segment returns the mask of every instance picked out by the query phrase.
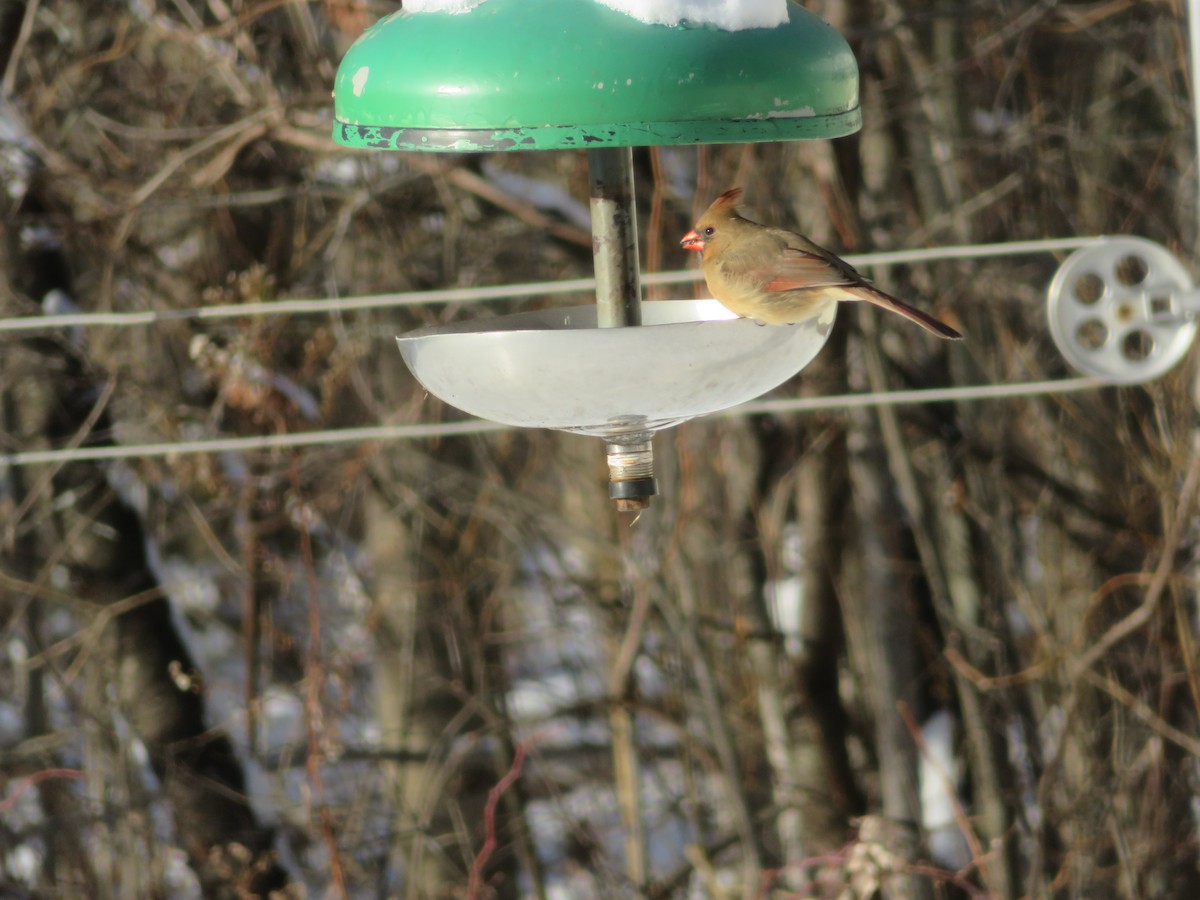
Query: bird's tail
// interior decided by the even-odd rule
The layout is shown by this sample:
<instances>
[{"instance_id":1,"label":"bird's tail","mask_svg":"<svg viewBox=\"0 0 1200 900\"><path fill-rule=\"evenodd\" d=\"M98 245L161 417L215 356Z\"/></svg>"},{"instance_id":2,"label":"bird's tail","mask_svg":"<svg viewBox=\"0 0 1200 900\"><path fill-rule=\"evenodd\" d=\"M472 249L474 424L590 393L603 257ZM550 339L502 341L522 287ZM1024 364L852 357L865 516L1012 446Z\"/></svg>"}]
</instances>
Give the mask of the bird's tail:
<instances>
[{"instance_id":1,"label":"bird's tail","mask_svg":"<svg viewBox=\"0 0 1200 900\"><path fill-rule=\"evenodd\" d=\"M857 299L869 302L879 307L902 315L934 334L945 339L958 340L962 338L961 333L932 316L872 286L861 285L850 288L846 291Z\"/></svg>"}]
</instances>

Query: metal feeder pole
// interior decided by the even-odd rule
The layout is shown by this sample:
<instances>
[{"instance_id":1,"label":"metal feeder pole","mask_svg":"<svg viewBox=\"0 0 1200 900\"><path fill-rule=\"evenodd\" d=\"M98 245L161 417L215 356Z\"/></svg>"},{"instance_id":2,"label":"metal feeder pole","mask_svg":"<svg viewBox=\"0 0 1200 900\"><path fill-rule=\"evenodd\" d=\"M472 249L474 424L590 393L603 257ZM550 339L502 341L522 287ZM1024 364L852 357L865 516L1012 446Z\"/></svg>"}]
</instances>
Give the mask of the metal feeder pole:
<instances>
[{"instance_id":1,"label":"metal feeder pole","mask_svg":"<svg viewBox=\"0 0 1200 900\"><path fill-rule=\"evenodd\" d=\"M603 328L641 325L639 259L632 165L632 147L606 147L587 150L595 275L597 284L598 325Z\"/></svg>"},{"instance_id":2,"label":"metal feeder pole","mask_svg":"<svg viewBox=\"0 0 1200 900\"><path fill-rule=\"evenodd\" d=\"M586 150L588 163L598 326L603 328L641 325L641 295L631 147L606 147ZM606 442L610 479L609 492L619 511L638 511L648 508L651 497L657 494L657 482L653 475L652 431L639 429L631 423L631 428L618 439Z\"/></svg>"}]
</instances>

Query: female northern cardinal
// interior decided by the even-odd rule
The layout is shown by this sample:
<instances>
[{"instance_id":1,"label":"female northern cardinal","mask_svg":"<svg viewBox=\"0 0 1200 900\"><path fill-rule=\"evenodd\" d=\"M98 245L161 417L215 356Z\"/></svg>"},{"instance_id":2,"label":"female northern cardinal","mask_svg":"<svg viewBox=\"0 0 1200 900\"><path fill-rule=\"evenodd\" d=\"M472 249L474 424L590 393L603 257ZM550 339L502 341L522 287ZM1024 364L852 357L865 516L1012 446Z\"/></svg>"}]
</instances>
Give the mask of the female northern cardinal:
<instances>
[{"instance_id":1,"label":"female northern cardinal","mask_svg":"<svg viewBox=\"0 0 1200 900\"><path fill-rule=\"evenodd\" d=\"M817 315L826 305L839 301L866 301L910 319L941 338L960 339L962 334L929 315L876 288L845 261L800 234L755 223L740 216L736 206L742 190L736 187L717 198L680 242L682 248L702 252L702 270L712 295L735 314L770 324L789 324Z\"/></svg>"}]
</instances>

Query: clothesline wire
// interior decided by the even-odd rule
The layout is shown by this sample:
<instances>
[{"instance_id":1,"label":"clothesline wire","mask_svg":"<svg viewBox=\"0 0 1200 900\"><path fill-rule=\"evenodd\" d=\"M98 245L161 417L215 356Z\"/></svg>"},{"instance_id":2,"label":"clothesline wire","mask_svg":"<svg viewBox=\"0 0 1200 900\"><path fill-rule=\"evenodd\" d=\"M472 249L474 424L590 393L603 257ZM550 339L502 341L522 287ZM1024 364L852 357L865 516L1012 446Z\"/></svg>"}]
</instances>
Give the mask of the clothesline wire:
<instances>
[{"instance_id":1,"label":"clothesline wire","mask_svg":"<svg viewBox=\"0 0 1200 900\"><path fill-rule=\"evenodd\" d=\"M294 314L312 314L437 303L470 302L592 291L595 279L583 278L562 281L436 290L343 298L282 300L263 303L225 304L181 310L48 315L0 319L0 333L72 327L127 327L183 319L215 319ZM159 457L205 453L270 451L351 443L438 438L484 434L509 430L513 427L474 418L455 422L384 425L271 435L23 451L0 455L0 465L15 466ZM716 413L713 417L723 418L768 414L780 415L868 407L1013 398L1091 390L1107 384L1094 378L1071 378L1058 380L753 401ZM905 250L851 255L846 259L856 266L886 266L917 262L971 259L1075 250L1102 241L1103 237L1081 237ZM695 282L702 278L697 270L644 274L642 283L649 286Z\"/></svg>"},{"instance_id":2,"label":"clothesline wire","mask_svg":"<svg viewBox=\"0 0 1200 900\"><path fill-rule=\"evenodd\" d=\"M282 315L303 315L445 303L486 302L515 298L589 292L595 289L594 277L558 281L455 288L339 298L285 299L254 303L234 304L227 303L183 309L77 313L0 318L0 333L88 327L130 327L182 320L214 320ZM845 259L855 266L891 266L909 263L987 258L1074 250L1100 242L1103 237L1078 237L986 244L939 247L848 255ZM683 284L701 281L699 269L643 274L642 283L647 286Z\"/></svg>"},{"instance_id":3,"label":"clothesline wire","mask_svg":"<svg viewBox=\"0 0 1200 900\"><path fill-rule=\"evenodd\" d=\"M160 457L206 453L268 451L345 444L477 435L512 430L516 427L478 419L442 423L385 425L283 434L93 447L25 451L0 455L0 466L15 466ZM716 413L707 418L728 418L767 414L778 415L823 411L839 411L853 408L1014 398L1084 391L1106 386L1107 382L1092 378L1071 378L1010 384L970 386L753 401Z\"/></svg>"}]
</instances>

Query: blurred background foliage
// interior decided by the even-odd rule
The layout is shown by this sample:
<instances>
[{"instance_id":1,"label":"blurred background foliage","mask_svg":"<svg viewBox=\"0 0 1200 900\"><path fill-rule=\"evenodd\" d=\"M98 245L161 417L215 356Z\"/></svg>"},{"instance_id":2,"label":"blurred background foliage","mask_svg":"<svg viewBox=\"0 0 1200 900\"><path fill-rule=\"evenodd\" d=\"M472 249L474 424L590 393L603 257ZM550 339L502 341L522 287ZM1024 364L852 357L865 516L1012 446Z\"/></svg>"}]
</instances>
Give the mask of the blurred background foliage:
<instances>
[{"instance_id":1,"label":"blurred background foliage","mask_svg":"<svg viewBox=\"0 0 1200 900\"><path fill-rule=\"evenodd\" d=\"M1033 397L695 421L656 439L663 494L635 525L609 509L599 442L540 431L3 468L0 505L0 894L32 897L469 896L1198 897L1197 414L1194 357L1147 386ZM330 88L338 60L361 29L394 6L367 0L134 0L118 4L28 0L0 6L0 307L6 320L65 305L85 312L154 311L575 278L591 273L586 171L580 153L438 156L354 153L332 145ZM829 0L808 4L848 36L862 68L863 132L834 142L635 150L643 265L650 271L684 267L677 238L718 192L742 185L755 218L796 228L841 252L1115 233L1141 234L1195 260L1197 179L1184 3ZM188 315L138 327L0 332L0 436L3 452L269 434L458 418L408 376L391 337L417 326L581 300L566 294L517 301L204 320ZM1042 380L1070 375L1048 336L1043 292L1059 260L1046 254L895 266L870 272L883 286L952 322L967 338L953 347L864 309L844 309L825 353L777 396ZM700 286L648 290L656 300L692 295Z\"/></svg>"}]
</instances>

